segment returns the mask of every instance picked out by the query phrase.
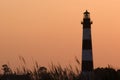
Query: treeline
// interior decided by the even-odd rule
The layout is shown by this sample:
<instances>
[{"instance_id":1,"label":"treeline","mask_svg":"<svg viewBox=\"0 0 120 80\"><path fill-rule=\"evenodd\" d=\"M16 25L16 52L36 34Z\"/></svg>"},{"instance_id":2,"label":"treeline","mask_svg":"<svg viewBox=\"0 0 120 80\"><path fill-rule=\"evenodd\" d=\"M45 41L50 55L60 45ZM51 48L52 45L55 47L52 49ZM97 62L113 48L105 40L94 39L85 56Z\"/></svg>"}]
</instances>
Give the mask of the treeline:
<instances>
[{"instance_id":1,"label":"treeline","mask_svg":"<svg viewBox=\"0 0 120 80\"><path fill-rule=\"evenodd\" d=\"M12 71L9 67L9 66L5 64L6 65L1 66L4 68L2 68L4 73L0 75L0 80L88 80L86 75L85 77L84 75L84 78L80 71L80 69L76 67L74 70L71 66L64 68L62 68L61 65L52 65L48 70L46 67L38 66L37 64L33 71L23 68L23 69L22 73L20 73L16 71ZM118 70L114 70L116 69L109 67L105 67L107 68L97 68L92 71L89 75L89 76L93 78L89 79L90 80L120 80L120 72L119 68Z\"/></svg>"},{"instance_id":2,"label":"treeline","mask_svg":"<svg viewBox=\"0 0 120 80\"><path fill-rule=\"evenodd\" d=\"M120 80L120 70L116 70L113 68L107 67L105 68L98 68L94 70L94 79L97 80Z\"/></svg>"}]
</instances>

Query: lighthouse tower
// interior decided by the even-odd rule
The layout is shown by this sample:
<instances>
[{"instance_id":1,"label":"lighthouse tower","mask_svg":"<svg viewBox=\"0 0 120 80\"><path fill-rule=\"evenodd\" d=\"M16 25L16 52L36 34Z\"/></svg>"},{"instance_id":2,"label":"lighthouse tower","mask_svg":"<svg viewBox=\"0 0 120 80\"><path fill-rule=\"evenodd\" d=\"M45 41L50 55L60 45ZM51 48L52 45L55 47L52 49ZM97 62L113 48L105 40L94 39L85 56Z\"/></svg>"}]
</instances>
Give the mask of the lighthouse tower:
<instances>
[{"instance_id":1,"label":"lighthouse tower","mask_svg":"<svg viewBox=\"0 0 120 80\"><path fill-rule=\"evenodd\" d=\"M81 23L83 26L83 36L82 49L82 68L81 66L82 70L82 73L88 73L92 71L93 71L93 62L92 49L92 44L91 31L91 26L92 22L90 18L90 14L86 9L86 12L84 12L84 17L82 22Z\"/></svg>"}]
</instances>

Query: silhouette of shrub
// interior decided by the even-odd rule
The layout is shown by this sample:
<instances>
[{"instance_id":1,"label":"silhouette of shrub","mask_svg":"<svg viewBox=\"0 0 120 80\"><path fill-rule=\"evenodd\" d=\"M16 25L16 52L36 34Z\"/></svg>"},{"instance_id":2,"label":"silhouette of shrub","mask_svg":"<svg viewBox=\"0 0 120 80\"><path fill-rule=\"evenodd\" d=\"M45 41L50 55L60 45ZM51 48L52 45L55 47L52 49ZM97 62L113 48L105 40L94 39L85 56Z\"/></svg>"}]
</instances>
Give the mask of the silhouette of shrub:
<instances>
[{"instance_id":1,"label":"silhouette of shrub","mask_svg":"<svg viewBox=\"0 0 120 80\"><path fill-rule=\"evenodd\" d=\"M117 71L116 73L115 69L111 68L98 68L94 70L94 72L95 80L117 80Z\"/></svg>"}]
</instances>

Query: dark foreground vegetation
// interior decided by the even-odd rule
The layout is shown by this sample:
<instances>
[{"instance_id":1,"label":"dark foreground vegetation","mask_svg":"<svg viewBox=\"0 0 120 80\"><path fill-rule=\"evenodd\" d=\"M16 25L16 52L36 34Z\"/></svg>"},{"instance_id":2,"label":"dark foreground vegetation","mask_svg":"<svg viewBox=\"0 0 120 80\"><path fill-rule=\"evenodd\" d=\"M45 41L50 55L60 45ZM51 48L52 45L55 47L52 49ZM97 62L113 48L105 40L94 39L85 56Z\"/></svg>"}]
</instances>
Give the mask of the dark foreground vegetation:
<instances>
[{"instance_id":1,"label":"dark foreground vegetation","mask_svg":"<svg viewBox=\"0 0 120 80\"><path fill-rule=\"evenodd\" d=\"M34 70L33 72L25 70L27 71L21 74L13 72L8 69L8 72L6 68L6 70L3 75L2 73L0 76L0 80L85 80L87 79L80 74L79 75L79 71L77 74L77 71L73 71L72 69L63 68L65 69L61 68L61 66L51 66L53 67L49 70L46 69L48 68L43 67L39 67L39 68ZM112 68L108 67L106 68L98 68L93 71L91 75L93 78L90 79L94 80L120 80L120 70L116 70Z\"/></svg>"},{"instance_id":2,"label":"dark foreground vegetation","mask_svg":"<svg viewBox=\"0 0 120 80\"><path fill-rule=\"evenodd\" d=\"M91 77L91 79L87 79L86 76L83 76L80 71L80 65L79 61L77 61L78 65L79 66L74 68L74 70L71 66L64 68L62 68L61 65L54 65L52 64L48 70L46 67L40 66L36 63L36 64L33 70L29 70L24 67L23 66L23 70L20 71L19 69L16 71L11 70L11 68L6 64L2 65L3 74L0 75L0 80L120 80L120 72L119 68L118 70L114 70L116 69L110 67L102 68L97 68L92 71L94 72L91 72L89 76Z\"/></svg>"}]
</instances>

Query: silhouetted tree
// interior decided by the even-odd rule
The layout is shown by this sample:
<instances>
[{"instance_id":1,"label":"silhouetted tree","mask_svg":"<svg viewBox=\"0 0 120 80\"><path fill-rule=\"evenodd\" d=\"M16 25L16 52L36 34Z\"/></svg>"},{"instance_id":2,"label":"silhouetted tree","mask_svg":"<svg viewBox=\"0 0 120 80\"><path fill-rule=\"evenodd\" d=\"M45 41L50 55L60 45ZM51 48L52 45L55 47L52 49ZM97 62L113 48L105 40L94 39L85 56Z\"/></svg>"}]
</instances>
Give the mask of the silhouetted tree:
<instances>
[{"instance_id":1,"label":"silhouetted tree","mask_svg":"<svg viewBox=\"0 0 120 80\"><path fill-rule=\"evenodd\" d=\"M7 64L2 65L3 68L2 69L4 73L4 75L7 75L12 74L12 70L9 68Z\"/></svg>"},{"instance_id":2,"label":"silhouetted tree","mask_svg":"<svg viewBox=\"0 0 120 80\"><path fill-rule=\"evenodd\" d=\"M117 71L117 80L120 80L120 69L118 70Z\"/></svg>"},{"instance_id":3,"label":"silhouetted tree","mask_svg":"<svg viewBox=\"0 0 120 80\"><path fill-rule=\"evenodd\" d=\"M94 70L94 74L95 80L117 80L117 71L116 73L115 69L111 68L98 68Z\"/></svg>"},{"instance_id":4,"label":"silhouetted tree","mask_svg":"<svg viewBox=\"0 0 120 80\"><path fill-rule=\"evenodd\" d=\"M50 80L50 75L47 71L47 68L45 67L40 67L38 70L39 80Z\"/></svg>"}]
</instances>

